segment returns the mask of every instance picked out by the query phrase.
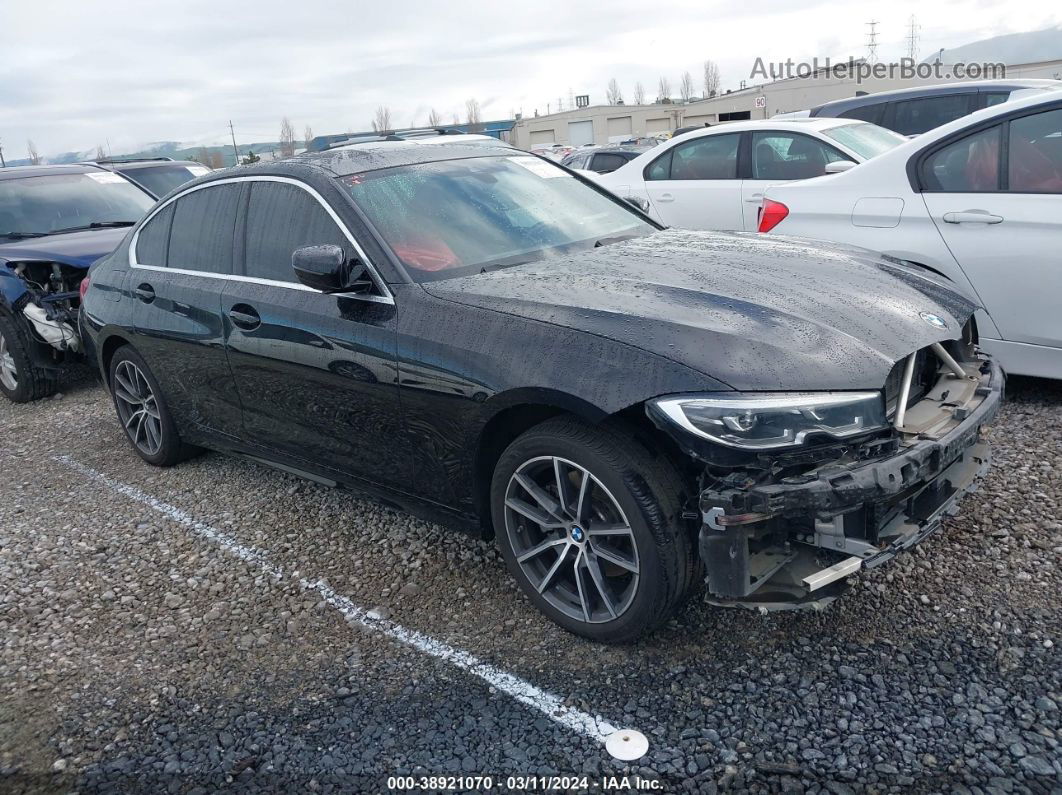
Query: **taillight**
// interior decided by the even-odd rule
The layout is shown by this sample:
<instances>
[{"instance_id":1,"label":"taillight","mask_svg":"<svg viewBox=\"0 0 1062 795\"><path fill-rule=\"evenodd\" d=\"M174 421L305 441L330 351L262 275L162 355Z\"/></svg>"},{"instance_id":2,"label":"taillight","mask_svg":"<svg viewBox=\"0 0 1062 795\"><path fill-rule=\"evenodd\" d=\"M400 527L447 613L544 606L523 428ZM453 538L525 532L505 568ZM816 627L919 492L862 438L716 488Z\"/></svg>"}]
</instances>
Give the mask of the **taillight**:
<instances>
[{"instance_id":1,"label":"taillight","mask_svg":"<svg viewBox=\"0 0 1062 795\"><path fill-rule=\"evenodd\" d=\"M82 280L79 286L79 292L80 300L83 302L90 283L90 279L87 273Z\"/></svg>"},{"instance_id":2,"label":"taillight","mask_svg":"<svg viewBox=\"0 0 1062 795\"><path fill-rule=\"evenodd\" d=\"M759 222L758 232L763 233L769 232L788 216L789 210L785 204L768 199L764 199L762 204Z\"/></svg>"}]
</instances>

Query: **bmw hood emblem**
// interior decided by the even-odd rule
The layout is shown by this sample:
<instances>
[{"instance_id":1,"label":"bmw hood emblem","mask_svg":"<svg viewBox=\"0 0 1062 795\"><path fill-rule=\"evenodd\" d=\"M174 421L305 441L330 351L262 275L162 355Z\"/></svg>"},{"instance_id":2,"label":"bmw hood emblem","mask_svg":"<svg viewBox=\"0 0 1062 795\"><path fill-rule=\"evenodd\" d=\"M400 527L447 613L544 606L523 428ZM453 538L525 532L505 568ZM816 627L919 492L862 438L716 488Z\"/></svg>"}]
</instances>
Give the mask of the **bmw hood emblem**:
<instances>
[{"instance_id":1,"label":"bmw hood emblem","mask_svg":"<svg viewBox=\"0 0 1062 795\"><path fill-rule=\"evenodd\" d=\"M920 312L920 317L928 324L941 330L949 328L947 322L939 316L928 312Z\"/></svg>"}]
</instances>

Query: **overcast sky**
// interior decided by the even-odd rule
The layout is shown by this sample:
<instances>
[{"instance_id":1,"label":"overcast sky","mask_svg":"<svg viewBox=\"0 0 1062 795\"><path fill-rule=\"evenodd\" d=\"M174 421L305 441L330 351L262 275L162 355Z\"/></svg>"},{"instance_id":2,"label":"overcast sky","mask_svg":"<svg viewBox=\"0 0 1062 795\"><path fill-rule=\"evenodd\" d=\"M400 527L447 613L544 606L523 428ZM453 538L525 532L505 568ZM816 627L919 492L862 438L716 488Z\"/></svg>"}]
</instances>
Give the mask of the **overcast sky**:
<instances>
[{"instance_id":1,"label":"overcast sky","mask_svg":"<svg viewBox=\"0 0 1062 795\"><path fill-rule=\"evenodd\" d=\"M4 0L0 13L4 33L0 69L0 142L8 159L25 157L27 138L46 156L108 142L114 154L153 141L221 143L232 118L239 143L277 139L282 116L291 117L299 138L308 123L317 134L368 129L376 106L389 105L395 126L424 124L432 106L449 122L471 96L479 99L486 119L553 109L572 92L603 103L608 78L616 76L629 102L637 80L653 98L659 75L667 74L676 90L682 71L691 70L700 88L701 63L708 57L721 66L723 88L737 88L758 55L771 61L864 55L867 20L878 19L880 60L904 55L908 18L915 13L921 28L921 55L998 34L1032 30L1062 23L1060 6L1041 0L1008 6L991 0L939 0L935 2L819 2L815 0L610 0L589 5L571 0L532 0L523 3L457 0L381 2L317 0L156 1L109 0L106 4L48 0Z\"/></svg>"}]
</instances>

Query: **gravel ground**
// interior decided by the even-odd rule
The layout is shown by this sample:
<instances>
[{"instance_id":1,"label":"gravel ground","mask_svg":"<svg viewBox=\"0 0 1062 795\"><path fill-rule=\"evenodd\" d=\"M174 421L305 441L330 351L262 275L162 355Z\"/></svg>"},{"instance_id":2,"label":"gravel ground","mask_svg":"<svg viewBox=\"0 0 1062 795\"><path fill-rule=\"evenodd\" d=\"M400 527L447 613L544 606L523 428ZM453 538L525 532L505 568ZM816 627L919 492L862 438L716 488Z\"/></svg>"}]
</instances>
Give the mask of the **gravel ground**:
<instances>
[{"instance_id":1,"label":"gravel ground","mask_svg":"<svg viewBox=\"0 0 1062 795\"><path fill-rule=\"evenodd\" d=\"M545 621L521 597L492 546L260 466L209 454L168 471L146 467L124 443L105 392L90 381L72 385L63 397L27 406L0 405L0 792L207 792L226 786L239 790L384 791L388 775L404 773L586 774L596 790L602 775L638 774L660 780L663 791L846 792L1062 792L1062 682L1058 563L1062 552L1062 384L1012 378L1008 404L993 431L995 467L945 531L894 562L860 578L856 587L822 613L762 616L692 603L669 626L634 647L600 647L572 637ZM567 704L649 736L650 753L631 765L612 760L600 746L443 661L370 631L298 584L300 577L325 581L335 592L562 696ZM278 580L182 524L54 459L59 454L140 490L261 551L292 576Z\"/></svg>"}]
</instances>

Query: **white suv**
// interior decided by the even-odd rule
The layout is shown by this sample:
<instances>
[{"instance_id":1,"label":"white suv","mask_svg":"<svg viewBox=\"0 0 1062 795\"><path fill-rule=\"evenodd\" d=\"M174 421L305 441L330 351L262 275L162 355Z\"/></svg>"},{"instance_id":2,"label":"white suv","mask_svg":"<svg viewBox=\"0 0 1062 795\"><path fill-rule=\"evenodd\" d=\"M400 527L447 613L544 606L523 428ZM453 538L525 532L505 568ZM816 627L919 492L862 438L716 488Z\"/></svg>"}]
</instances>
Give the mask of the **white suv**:
<instances>
[{"instance_id":1,"label":"white suv","mask_svg":"<svg viewBox=\"0 0 1062 795\"><path fill-rule=\"evenodd\" d=\"M872 249L925 267L945 276L985 307L977 316L981 343L1010 373L1062 379L1062 92L1049 92L997 105L935 129L845 173L801 183L770 187L765 193L758 231L846 243Z\"/></svg>"}]
</instances>

